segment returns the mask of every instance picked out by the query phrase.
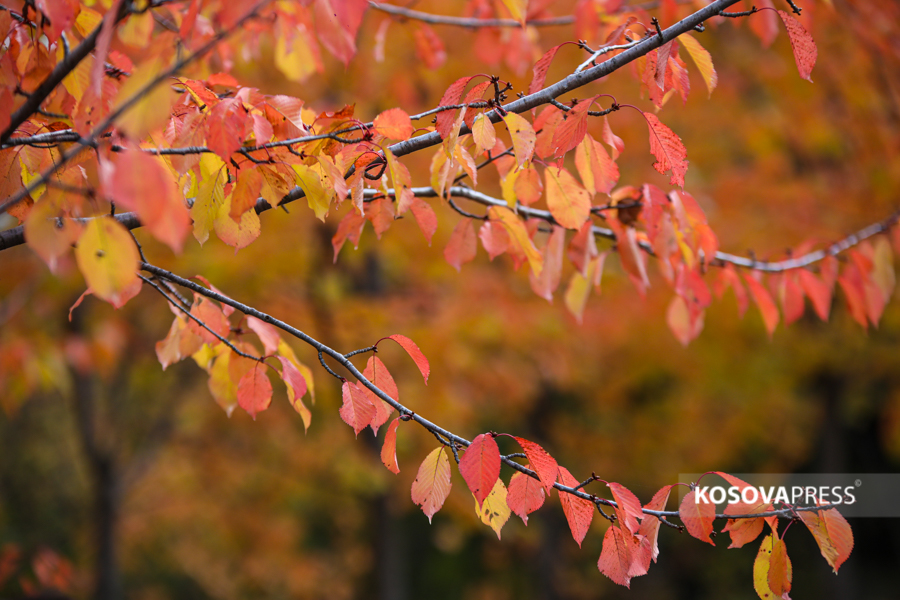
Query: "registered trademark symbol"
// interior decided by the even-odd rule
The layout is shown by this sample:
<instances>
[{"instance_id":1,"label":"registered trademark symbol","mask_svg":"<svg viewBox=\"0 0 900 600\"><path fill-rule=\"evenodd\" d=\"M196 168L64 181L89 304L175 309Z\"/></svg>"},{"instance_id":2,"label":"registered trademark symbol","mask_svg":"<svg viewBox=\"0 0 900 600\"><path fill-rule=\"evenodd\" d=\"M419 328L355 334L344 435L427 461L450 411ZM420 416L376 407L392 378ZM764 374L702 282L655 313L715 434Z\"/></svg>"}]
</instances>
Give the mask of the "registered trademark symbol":
<instances>
[{"instance_id":1,"label":"registered trademark symbol","mask_svg":"<svg viewBox=\"0 0 900 600\"><path fill-rule=\"evenodd\" d=\"M855 486L857 487L861 487L862 482L860 481L862 480L858 479L855 482Z\"/></svg>"}]
</instances>

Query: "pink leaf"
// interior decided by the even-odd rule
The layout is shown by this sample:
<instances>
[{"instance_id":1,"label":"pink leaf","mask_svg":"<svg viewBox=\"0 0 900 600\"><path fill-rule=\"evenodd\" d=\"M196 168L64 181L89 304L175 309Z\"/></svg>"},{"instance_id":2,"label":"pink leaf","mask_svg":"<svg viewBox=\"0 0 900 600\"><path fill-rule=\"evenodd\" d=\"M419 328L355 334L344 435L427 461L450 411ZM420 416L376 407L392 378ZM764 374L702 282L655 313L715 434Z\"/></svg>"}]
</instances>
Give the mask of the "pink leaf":
<instances>
[{"instance_id":1,"label":"pink leaf","mask_svg":"<svg viewBox=\"0 0 900 600\"><path fill-rule=\"evenodd\" d=\"M256 362L253 367L242 376L237 386L237 398L239 406L249 413L254 420L257 414L267 409L271 402L272 392L271 384L265 372L265 364Z\"/></svg>"},{"instance_id":2,"label":"pink leaf","mask_svg":"<svg viewBox=\"0 0 900 600\"><path fill-rule=\"evenodd\" d=\"M787 30L798 70L802 78L812 82L811 73L817 58L817 47L812 37L798 21L784 11L780 10L777 11L783 22Z\"/></svg>"},{"instance_id":3,"label":"pink leaf","mask_svg":"<svg viewBox=\"0 0 900 600\"><path fill-rule=\"evenodd\" d=\"M670 183L684 188L684 179L688 166L685 147L680 138L669 128L660 122L658 118L651 113L644 113L650 133L649 137L651 151L658 161L653 166L661 174L671 171Z\"/></svg>"},{"instance_id":4,"label":"pink leaf","mask_svg":"<svg viewBox=\"0 0 900 600\"><path fill-rule=\"evenodd\" d=\"M409 338L400 334L395 334L387 337L398 343L411 357L422 374L426 385L430 371L430 366L427 359L415 343Z\"/></svg>"}]
</instances>

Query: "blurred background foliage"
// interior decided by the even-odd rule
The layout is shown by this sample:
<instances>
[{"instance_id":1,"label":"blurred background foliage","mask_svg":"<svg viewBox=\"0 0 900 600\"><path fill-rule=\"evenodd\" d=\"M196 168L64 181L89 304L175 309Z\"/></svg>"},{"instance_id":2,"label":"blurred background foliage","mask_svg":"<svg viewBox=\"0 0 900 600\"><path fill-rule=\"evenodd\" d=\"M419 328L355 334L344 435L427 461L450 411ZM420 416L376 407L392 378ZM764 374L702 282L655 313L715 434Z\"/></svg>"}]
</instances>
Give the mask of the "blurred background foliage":
<instances>
[{"instance_id":1,"label":"blurred background foliage","mask_svg":"<svg viewBox=\"0 0 900 600\"><path fill-rule=\"evenodd\" d=\"M3 595L17 595L51 581L74 597L183 598L494 598L753 598L752 567L757 545L730 551L724 535L714 548L664 528L659 563L625 591L595 569L606 522L597 517L581 550L570 537L555 495L525 526L513 516L499 540L475 518L471 497L457 472L452 493L430 527L408 494L419 462L437 443L428 433L404 423L398 433L399 476L383 468L370 430L355 438L338 416L339 385L318 368L312 426L307 434L277 381L274 405L254 421L238 410L228 419L206 389L205 373L189 360L162 371L153 351L173 317L159 297L147 290L118 312L89 297L68 322L66 312L85 286L74 265L63 265L56 277L24 246L3 252L0 285L0 572ZM608 261L601 297L591 299L580 327L557 299L551 305L531 293L525 267L515 273L507 256L490 263L483 252L459 274L443 260L442 249L458 217L435 202L441 226L430 248L411 219L398 220L379 242L367 228L357 251L347 246L333 265L330 238L345 208L321 223L300 203L262 216L263 236L238 254L214 239L177 256L136 230L150 260L186 276L201 273L225 293L277 316L342 351L363 347L392 332L413 337L432 362L428 387L401 349L385 348L380 354L398 382L402 403L467 438L489 429L537 440L579 478L595 473L627 485L646 503L655 490L686 472L896 472L900 466L900 306L890 303L878 328L864 331L851 320L840 292L827 324L811 313L770 340L754 307L740 320L730 292L707 311L705 331L686 350L664 325L669 292L660 280L642 301L614 260ZM806 239L834 240L896 210L900 173L900 33L893 2L836 0L830 3L801 3L820 52L813 85L798 78L785 34L766 49L744 22L726 22L697 35L713 56L720 84L710 100L699 76L686 106L674 100L662 109L662 119L683 138L691 161L686 188L702 203L725 251L775 258ZM435 106L447 85L487 58L497 64L479 68L527 88L532 62L546 49L574 36L571 26L530 30L537 56L513 56L505 62L480 46L475 32L436 26L449 56L441 68L429 72L416 56L410 24L391 23L383 63L372 60L376 29L386 16L369 10L358 40L359 54L347 68L325 55L325 72L298 86L285 80L266 57L234 65L240 83L298 96L318 111L353 103L362 120L398 104L411 113ZM900 559L900 522L855 519L856 549L835 579L807 531L795 526L786 539L794 566L794 598L896 598L892 571ZM651 169L645 127L631 110L612 115L611 126L625 141L620 184L666 183ZM606 93L649 110L633 77L620 71L581 94ZM559 52L547 80L562 76L582 60L573 46ZM429 154L408 159L414 185L427 182ZM435 0L416 4L418 9L447 15L458 9ZM315 367L315 354L294 343L299 359ZM572 2L558 2L551 9L563 15Z\"/></svg>"}]
</instances>

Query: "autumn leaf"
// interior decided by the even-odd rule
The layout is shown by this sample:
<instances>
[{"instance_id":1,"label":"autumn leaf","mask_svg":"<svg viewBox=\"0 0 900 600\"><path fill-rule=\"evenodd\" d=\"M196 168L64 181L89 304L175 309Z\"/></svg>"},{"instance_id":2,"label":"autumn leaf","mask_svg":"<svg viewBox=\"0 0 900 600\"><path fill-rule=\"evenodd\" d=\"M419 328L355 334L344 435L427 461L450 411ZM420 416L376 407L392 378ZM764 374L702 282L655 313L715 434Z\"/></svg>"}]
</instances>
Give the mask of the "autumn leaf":
<instances>
[{"instance_id":1,"label":"autumn leaf","mask_svg":"<svg viewBox=\"0 0 900 600\"><path fill-rule=\"evenodd\" d=\"M515 472L512 477L508 486L507 503L511 511L520 517L527 527L528 515L536 511L543 505L545 498L545 492L540 481L521 472ZM530 469L530 464L525 466Z\"/></svg>"},{"instance_id":2,"label":"autumn leaf","mask_svg":"<svg viewBox=\"0 0 900 600\"><path fill-rule=\"evenodd\" d=\"M641 561L642 567L645 571L649 568L650 560L656 562L659 554L658 541L658 534L660 527L660 518L650 515L645 516L642 520L637 534L643 538L641 542ZM656 492L653 497L643 508L648 510L659 511L664 511L673 485L667 485Z\"/></svg>"},{"instance_id":3,"label":"autumn leaf","mask_svg":"<svg viewBox=\"0 0 900 600\"><path fill-rule=\"evenodd\" d=\"M512 211L505 207L491 206L488 210L488 215L492 222L500 223L508 234L510 240L527 259L531 270L535 275L539 275L543 267L543 258L534 245L522 221Z\"/></svg>"},{"instance_id":4,"label":"autumn leaf","mask_svg":"<svg viewBox=\"0 0 900 600\"><path fill-rule=\"evenodd\" d=\"M342 385L342 395L343 403L339 413L344 422L351 426L355 432L356 436L371 423L376 411L375 407L371 402L365 392L354 382L345 381Z\"/></svg>"},{"instance_id":5,"label":"autumn leaf","mask_svg":"<svg viewBox=\"0 0 900 600\"><path fill-rule=\"evenodd\" d=\"M576 542L580 548L590 526L596 506L592 502L564 492L559 494L561 504L571 532ZM558 466L558 477L559 483L572 488L576 487L579 483L565 467Z\"/></svg>"},{"instance_id":6,"label":"autumn leaf","mask_svg":"<svg viewBox=\"0 0 900 600\"><path fill-rule=\"evenodd\" d=\"M525 453L528 460L548 495L554 484L558 476L558 465L555 459L551 456L538 444L520 437L514 437Z\"/></svg>"},{"instance_id":7,"label":"autumn leaf","mask_svg":"<svg viewBox=\"0 0 900 600\"><path fill-rule=\"evenodd\" d=\"M237 98L228 98L221 101L213 107L208 120L207 146L224 161L228 161L232 154L242 146L245 135L248 114L241 100Z\"/></svg>"},{"instance_id":8,"label":"autumn leaf","mask_svg":"<svg viewBox=\"0 0 900 600\"><path fill-rule=\"evenodd\" d=\"M475 498L477 503L481 504L493 489L495 483L498 479L500 471L500 453L496 442L491 434L480 434L474 438L462 457L459 464L459 470Z\"/></svg>"},{"instance_id":9,"label":"autumn leaf","mask_svg":"<svg viewBox=\"0 0 900 600\"><path fill-rule=\"evenodd\" d=\"M609 144L613 160L616 160L620 154L624 151L624 141L613 133L609 125L608 117L604 115L604 122L602 134L602 139L608 146Z\"/></svg>"},{"instance_id":10,"label":"autumn leaf","mask_svg":"<svg viewBox=\"0 0 900 600\"><path fill-rule=\"evenodd\" d=\"M545 169L545 186L547 198L547 205L555 220L563 227L567 229L579 229L589 218L591 205L589 193L584 189L566 169L550 167Z\"/></svg>"},{"instance_id":11,"label":"autumn leaf","mask_svg":"<svg viewBox=\"0 0 900 600\"><path fill-rule=\"evenodd\" d=\"M507 489L502 480L497 478L490 492L484 500L485 501L479 502L476 497L475 507L476 513L483 523L491 527L497 535L498 539L501 539L501 532L502 528L508 520L511 513L507 503L508 493Z\"/></svg>"},{"instance_id":12,"label":"autumn leaf","mask_svg":"<svg viewBox=\"0 0 900 600\"><path fill-rule=\"evenodd\" d=\"M598 563L599 571L617 584L630 588L630 580L639 573L640 569L636 568L635 557L639 549L640 541L631 534L616 525L611 525L604 536L602 551Z\"/></svg>"},{"instance_id":13,"label":"autumn leaf","mask_svg":"<svg viewBox=\"0 0 900 600\"><path fill-rule=\"evenodd\" d=\"M413 197L410 206L410 210L430 247L432 238L437 229L438 225L437 218L434 211L428 203L419 197Z\"/></svg>"},{"instance_id":14,"label":"autumn leaf","mask_svg":"<svg viewBox=\"0 0 900 600\"><path fill-rule=\"evenodd\" d=\"M439 107L450 106L458 104L462 98L463 92L473 77L469 76L460 78L448 87L438 104ZM452 110L443 110L436 115L436 128L442 139L446 139L450 132L451 127L456 117L456 111Z\"/></svg>"},{"instance_id":15,"label":"autumn leaf","mask_svg":"<svg viewBox=\"0 0 900 600\"><path fill-rule=\"evenodd\" d=\"M710 502L705 498L700 501L697 498L696 491L694 490L685 495L679 507L679 515L687 530L690 535L702 541L715 545L710 536L713 532L713 523L715 516L715 505Z\"/></svg>"},{"instance_id":16,"label":"autumn leaf","mask_svg":"<svg viewBox=\"0 0 900 600\"><path fill-rule=\"evenodd\" d=\"M413 502L420 507L431 523L433 515L440 510L451 489L451 474L449 460L442 447L437 447L422 461L415 480L412 485L411 496Z\"/></svg>"},{"instance_id":17,"label":"autumn leaf","mask_svg":"<svg viewBox=\"0 0 900 600\"><path fill-rule=\"evenodd\" d=\"M709 52L705 50L697 40L689 34L684 34L678 38L682 45L688 52L699 71L707 87L710 97L718 82L718 77L712 62Z\"/></svg>"},{"instance_id":18,"label":"autumn leaf","mask_svg":"<svg viewBox=\"0 0 900 600\"><path fill-rule=\"evenodd\" d=\"M459 272L463 263L469 262L475 258L477 250L477 243L472 220L464 217L458 222L453 231L444 250L444 254L445 260Z\"/></svg>"},{"instance_id":19,"label":"autumn leaf","mask_svg":"<svg viewBox=\"0 0 900 600\"><path fill-rule=\"evenodd\" d=\"M598 193L609 194L619 179L619 167L609 156L601 144L589 135L586 135L576 149L575 156L576 167L584 186L590 194Z\"/></svg>"},{"instance_id":20,"label":"autumn leaf","mask_svg":"<svg viewBox=\"0 0 900 600\"><path fill-rule=\"evenodd\" d=\"M363 376L393 399L399 402L399 392L396 384L388 369L378 357L373 356L368 359ZM367 395L370 401L375 408L375 413L370 423L373 431L376 436L380 426L388 420L393 412L394 408L366 387L359 385L360 389Z\"/></svg>"},{"instance_id":21,"label":"autumn leaf","mask_svg":"<svg viewBox=\"0 0 900 600\"><path fill-rule=\"evenodd\" d=\"M513 147L518 167L521 168L531 159L534 152L536 137L535 131L531 123L526 119L520 115L511 112L506 114L503 118L511 137Z\"/></svg>"},{"instance_id":22,"label":"autumn leaf","mask_svg":"<svg viewBox=\"0 0 900 600\"><path fill-rule=\"evenodd\" d=\"M304 424L305 430L308 430L311 420L311 413L302 400L307 391L307 382L293 362L289 358L282 356L277 356L282 366L281 377L286 386L288 398L290 403L301 417Z\"/></svg>"},{"instance_id":23,"label":"autumn leaf","mask_svg":"<svg viewBox=\"0 0 900 600\"><path fill-rule=\"evenodd\" d=\"M543 88L549 67L557 51L565 44L560 44L547 51L535 64L533 68L533 77L528 89L528 95L533 94Z\"/></svg>"},{"instance_id":24,"label":"autumn leaf","mask_svg":"<svg viewBox=\"0 0 900 600\"><path fill-rule=\"evenodd\" d=\"M780 598L790 591L792 576L792 567L783 542L776 534L770 534L764 538L760 546L753 568L754 588L761 599Z\"/></svg>"},{"instance_id":25,"label":"autumn leaf","mask_svg":"<svg viewBox=\"0 0 900 600\"><path fill-rule=\"evenodd\" d=\"M778 14L781 18L789 35L790 41L798 70L802 78L812 82L811 73L815 65L817 57L817 47L812 37L800 23L790 15L784 11L778 9Z\"/></svg>"},{"instance_id":26,"label":"autumn leaf","mask_svg":"<svg viewBox=\"0 0 900 600\"><path fill-rule=\"evenodd\" d=\"M379 114L374 120L373 124L376 131L385 137L398 140L406 140L413 134L414 128L407 113L399 108L393 108Z\"/></svg>"},{"instance_id":27,"label":"autumn leaf","mask_svg":"<svg viewBox=\"0 0 900 600\"><path fill-rule=\"evenodd\" d=\"M476 152L479 153L493 148L496 142L496 134L493 123L484 114L480 114L475 119L471 128L473 137L476 144Z\"/></svg>"},{"instance_id":28,"label":"autumn leaf","mask_svg":"<svg viewBox=\"0 0 900 600\"><path fill-rule=\"evenodd\" d=\"M521 23L524 28L525 25L525 19L527 11L528 0L502 0L503 4L509 11L512 18Z\"/></svg>"},{"instance_id":29,"label":"autumn leaf","mask_svg":"<svg viewBox=\"0 0 900 600\"><path fill-rule=\"evenodd\" d=\"M51 272L56 273L60 258L71 251L71 246L77 241L83 230L82 224L75 220L68 217L68 212L63 207L64 200L61 193L51 190L30 211L24 225L24 234L27 245L49 266Z\"/></svg>"},{"instance_id":30,"label":"autumn leaf","mask_svg":"<svg viewBox=\"0 0 900 600\"><path fill-rule=\"evenodd\" d=\"M426 385L430 372L430 366L428 360L415 343L409 338L400 334L394 334L383 339L391 339L400 345L408 354L412 358L422 375Z\"/></svg>"},{"instance_id":31,"label":"autumn leaf","mask_svg":"<svg viewBox=\"0 0 900 600\"><path fill-rule=\"evenodd\" d=\"M650 148L657 161L653 166L661 175L671 170L670 184L684 188L684 179L688 166L686 158L686 150L680 138L669 128L659 121L657 117L651 113L643 113L647 121L649 132Z\"/></svg>"},{"instance_id":32,"label":"autumn leaf","mask_svg":"<svg viewBox=\"0 0 900 600\"><path fill-rule=\"evenodd\" d=\"M435 70L440 68L446 60L447 56L446 50L441 39L434 31L431 27L424 23L417 23L413 33L415 44L416 54L428 69Z\"/></svg>"},{"instance_id":33,"label":"autumn leaf","mask_svg":"<svg viewBox=\"0 0 900 600\"><path fill-rule=\"evenodd\" d=\"M140 287L140 280L137 274L139 255L133 239L127 229L114 219L107 217L98 217L90 220L78 239L75 256L79 269L92 293L117 307L122 306L134 293L135 286Z\"/></svg>"},{"instance_id":34,"label":"autumn leaf","mask_svg":"<svg viewBox=\"0 0 900 600\"><path fill-rule=\"evenodd\" d=\"M779 315L778 310L767 289L749 273L744 273L744 279L750 291L751 295L759 308L769 336L771 337L779 321Z\"/></svg>"},{"instance_id":35,"label":"autumn leaf","mask_svg":"<svg viewBox=\"0 0 900 600\"><path fill-rule=\"evenodd\" d=\"M638 533L639 522L643 517L642 506L637 496L621 484L614 482L610 482L606 484L611 490L614 500L617 504L619 509L626 518L623 522L627 529L634 533Z\"/></svg>"},{"instance_id":36,"label":"autumn leaf","mask_svg":"<svg viewBox=\"0 0 900 600\"><path fill-rule=\"evenodd\" d=\"M272 394L272 387L266 372L266 366L262 363L256 363L253 368L243 375L237 386L237 400L239 405L255 420L257 414L267 409L270 405Z\"/></svg>"},{"instance_id":37,"label":"autumn leaf","mask_svg":"<svg viewBox=\"0 0 900 600\"><path fill-rule=\"evenodd\" d=\"M822 512L800 511L797 514L813 535L822 555L836 574L841 566L849 556L854 546L854 540L852 532L848 523L836 509L830 509Z\"/></svg>"},{"instance_id":38,"label":"autumn leaf","mask_svg":"<svg viewBox=\"0 0 900 600\"><path fill-rule=\"evenodd\" d=\"M271 356L276 352L281 341L280 335L275 327L253 316L247 316L247 325L253 332L257 334L263 344L266 356Z\"/></svg>"},{"instance_id":39,"label":"autumn leaf","mask_svg":"<svg viewBox=\"0 0 900 600\"><path fill-rule=\"evenodd\" d=\"M396 453L396 441L397 431L400 421L400 417L396 417L389 425L386 431L385 437L380 455L383 463L389 471L398 474L399 470Z\"/></svg>"}]
</instances>

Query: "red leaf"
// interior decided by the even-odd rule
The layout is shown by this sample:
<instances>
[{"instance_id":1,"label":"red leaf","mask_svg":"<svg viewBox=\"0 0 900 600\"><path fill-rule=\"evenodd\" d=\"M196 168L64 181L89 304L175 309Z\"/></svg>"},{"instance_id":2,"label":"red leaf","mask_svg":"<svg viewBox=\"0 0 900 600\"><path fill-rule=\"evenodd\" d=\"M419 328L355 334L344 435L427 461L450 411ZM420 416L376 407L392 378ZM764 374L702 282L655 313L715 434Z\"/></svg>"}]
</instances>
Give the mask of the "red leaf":
<instances>
[{"instance_id":1,"label":"red leaf","mask_svg":"<svg viewBox=\"0 0 900 600\"><path fill-rule=\"evenodd\" d=\"M594 513L595 507L592 502L562 491L559 495L561 504L573 537L580 547L589 529ZM559 466L558 471L559 482L563 485L574 488L579 483L565 467Z\"/></svg>"},{"instance_id":2,"label":"red leaf","mask_svg":"<svg viewBox=\"0 0 900 600\"><path fill-rule=\"evenodd\" d=\"M476 436L460 460L459 467L460 472L479 505L483 503L486 497L491 493L500 473L500 456L499 449L492 435L488 434L481 434Z\"/></svg>"},{"instance_id":3,"label":"red leaf","mask_svg":"<svg viewBox=\"0 0 900 600\"><path fill-rule=\"evenodd\" d=\"M352 427L356 435L370 424L375 414L375 407L361 388L354 382L345 381L342 386L342 392L343 404L339 411L340 416L346 423Z\"/></svg>"},{"instance_id":4,"label":"red leaf","mask_svg":"<svg viewBox=\"0 0 900 600\"><path fill-rule=\"evenodd\" d=\"M613 160L616 160L620 154L624 151L624 141L613 133L609 125L608 118L604 115L604 122L602 134L602 138L605 143L610 146Z\"/></svg>"},{"instance_id":5,"label":"red leaf","mask_svg":"<svg viewBox=\"0 0 900 600\"><path fill-rule=\"evenodd\" d=\"M72 26L75 19L75 12L73 8L75 4L66 0L36 0L36 6L47 18L50 22L42 29L50 42L54 42L59 38L61 33Z\"/></svg>"},{"instance_id":6,"label":"red leaf","mask_svg":"<svg viewBox=\"0 0 900 600\"><path fill-rule=\"evenodd\" d=\"M354 248L358 248L359 240L366 221L366 216L359 214L353 209L340 221L336 232L332 239L332 244L334 251L334 262L336 263L338 255L345 241L349 240L354 244Z\"/></svg>"},{"instance_id":7,"label":"red leaf","mask_svg":"<svg viewBox=\"0 0 900 600\"><path fill-rule=\"evenodd\" d=\"M446 60L447 54L442 41L435 33L431 27L424 23L417 23L417 27L413 32L415 43L416 54L424 63L427 68L431 70L439 69L443 65Z\"/></svg>"},{"instance_id":8,"label":"red leaf","mask_svg":"<svg viewBox=\"0 0 900 600\"><path fill-rule=\"evenodd\" d=\"M498 223L490 221L485 221L479 230L478 236L481 241L491 260L504 253L509 249L510 240L509 235L504 227Z\"/></svg>"},{"instance_id":9,"label":"red leaf","mask_svg":"<svg viewBox=\"0 0 900 600\"><path fill-rule=\"evenodd\" d=\"M846 265L840 275L837 279L846 297L849 308L852 316L863 328L867 328L868 324L866 301L865 287L862 274L855 263L851 262Z\"/></svg>"},{"instance_id":10,"label":"red leaf","mask_svg":"<svg viewBox=\"0 0 900 600\"><path fill-rule=\"evenodd\" d=\"M671 170L670 184L684 188L684 178L689 165L686 159L686 150L680 138L669 128L660 122L658 118L651 113L643 113L647 120L649 131L650 148L657 161L653 166L661 175Z\"/></svg>"},{"instance_id":11,"label":"red leaf","mask_svg":"<svg viewBox=\"0 0 900 600\"><path fill-rule=\"evenodd\" d=\"M749 273L745 273L744 278L749 288L754 300L759 308L769 335L771 337L779 321L779 315L778 310L767 289Z\"/></svg>"},{"instance_id":12,"label":"red leaf","mask_svg":"<svg viewBox=\"0 0 900 600\"><path fill-rule=\"evenodd\" d=\"M441 446L433 450L420 465L416 478L412 485L411 496L414 503L420 506L430 522L434 514L440 510L451 489L451 474L449 461Z\"/></svg>"},{"instance_id":13,"label":"red leaf","mask_svg":"<svg viewBox=\"0 0 900 600\"><path fill-rule=\"evenodd\" d=\"M784 274L782 278L781 301L784 317L785 326L786 326L796 321L803 316L805 307L804 302L804 293L793 272L789 272Z\"/></svg>"},{"instance_id":14,"label":"red leaf","mask_svg":"<svg viewBox=\"0 0 900 600\"><path fill-rule=\"evenodd\" d=\"M610 216L607 223L616 235L618 254L623 267L642 296L646 293L646 289L650 284L646 269L646 259L638 244L637 233L634 227L628 226L623 226L617 218Z\"/></svg>"},{"instance_id":15,"label":"red leaf","mask_svg":"<svg viewBox=\"0 0 900 600\"><path fill-rule=\"evenodd\" d=\"M277 350L281 339L280 335L275 327L252 316L248 316L247 321L248 327L258 335L263 344L267 356L273 355Z\"/></svg>"},{"instance_id":16,"label":"red leaf","mask_svg":"<svg viewBox=\"0 0 900 600\"><path fill-rule=\"evenodd\" d=\"M371 221L378 240L382 234L391 226L395 217L395 211L394 204L390 198L380 198L366 204L365 213L366 218Z\"/></svg>"},{"instance_id":17,"label":"red leaf","mask_svg":"<svg viewBox=\"0 0 900 600\"><path fill-rule=\"evenodd\" d=\"M456 105L460 102L464 90L471 80L471 76L460 78L448 87L441 99L438 105L439 107ZM436 119L436 128L442 139L446 139L449 134L458 111L450 110L445 110L438 113Z\"/></svg>"},{"instance_id":18,"label":"red leaf","mask_svg":"<svg viewBox=\"0 0 900 600\"><path fill-rule=\"evenodd\" d=\"M713 287L717 297L721 298L726 288L730 286L735 296L738 306L739 316L742 318L747 309L749 304L749 300L740 278L732 263L727 263L719 272L718 276L713 283Z\"/></svg>"},{"instance_id":19,"label":"red leaf","mask_svg":"<svg viewBox=\"0 0 900 600\"><path fill-rule=\"evenodd\" d=\"M191 310L191 314L204 323L209 329L202 327L192 319L189 320L189 329L202 338L204 342L213 345L218 344L220 340L208 330L210 330L226 338L230 332L230 324L220 308L211 301L201 296L197 295Z\"/></svg>"},{"instance_id":20,"label":"red leaf","mask_svg":"<svg viewBox=\"0 0 900 600\"><path fill-rule=\"evenodd\" d=\"M398 343L411 357L422 374L426 385L430 371L430 366L427 359L415 343L409 338L400 334L395 334L387 337Z\"/></svg>"},{"instance_id":21,"label":"red leaf","mask_svg":"<svg viewBox=\"0 0 900 600\"><path fill-rule=\"evenodd\" d=\"M638 520L643 518L642 506L638 498L629 490L619 483L611 482L606 485L611 489L613 497L616 502L618 507L627 518L624 524L632 533L637 533L639 528Z\"/></svg>"},{"instance_id":22,"label":"red leaf","mask_svg":"<svg viewBox=\"0 0 900 600\"><path fill-rule=\"evenodd\" d=\"M690 535L702 541L715 545L710 536L713 531L713 523L715 516L715 505L708 501L708 498L703 498L700 502L696 501L696 492L691 490L684 498L679 508L679 515Z\"/></svg>"},{"instance_id":23,"label":"red leaf","mask_svg":"<svg viewBox=\"0 0 900 600\"><path fill-rule=\"evenodd\" d=\"M316 0L315 4L316 32L322 44L326 49L347 66L356 52L355 37L364 12L367 7L367 3L360 0Z\"/></svg>"},{"instance_id":24,"label":"red leaf","mask_svg":"<svg viewBox=\"0 0 900 600\"><path fill-rule=\"evenodd\" d=\"M551 144L555 157L561 157L579 145L586 135L588 111L593 101L598 96L594 96L581 101L567 113L562 124L555 130Z\"/></svg>"},{"instance_id":25,"label":"red leaf","mask_svg":"<svg viewBox=\"0 0 900 600\"><path fill-rule=\"evenodd\" d=\"M265 372L265 364L257 362L250 370L241 377L237 389L237 398L239 406L245 410L255 420L257 414L267 409L270 405L272 394L271 384Z\"/></svg>"},{"instance_id":26,"label":"red leaf","mask_svg":"<svg viewBox=\"0 0 900 600\"><path fill-rule=\"evenodd\" d=\"M761 532L767 519L759 518L755 519L729 519L722 531L728 531L732 541L728 548L739 548L756 539ZM756 503L750 504L743 502L729 503L724 510L725 514L734 515L739 515L766 512L772 509L772 505L759 499ZM742 493L744 489L751 488L749 484L734 476L723 472L716 472Z\"/></svg>"},{"instance_id":27,"label":"red leaf","mask_svg":"<svg viewBox=\"0 0 900 600\"><path fill-rule=\"evenodd\" d=\"M587 276L587 270L591 260L598 255L595 237L592 230L593 224L591 221L587 221L572 238L567 250L567 254L574 267L580 273L585 277Z\"/></svg>"},{"instance_id":28,"label":"red leaf","mask_svg":"<svg viewBox=\"0 0 900 600\"><path fill-rule=\"evenodd\" d=\"M438 224L436 215L430 205L425 201L418 197L414 197L410 205L410 209L430 247L432 238L437 229Z\"/></svg>"},{"instance_id":29,"label":"red leaf","mask_svg":"<svg viewBox=\"0 0 900 600\"><path fill-rule=\"evenodd\" d=\"M560 282L563 263L563 256L565 244L565 229L557 226L551 226L552 231L543 250L544 254L544 260L543 267L539 276L535 276L533 272L529 272L529 280L533 291L539 296L551 302L553 298L553 293L558 287Z\"/></svg>"},{"instance_id":30,"label":"red leaf","mask_svg":"<svg viewBox=\"0 0 900 600\"><path fill-rule=\"evenodd\" d=\"M598 562L598 570L617 584L630 588L630 579L635 576L635 556L639 549L640 541L634 536L615 525L611 525L607 530L604 537L602 550Z\"/></svg>"},{"instance_id":31,"label":"red leaf","mask_svg":"<svg viewBox=\"0 0 900 600\"><path fill-rule=\"evenodd\" d=\"M654 562L657 560L659 552L657 540L660 526L660 519L654 516L648 515L642 519L638 534L643 537L641 547L642 551L641 564L645 570L649 568L650 560ZM673 485L668 485L660 489L644 507L649 510L660 511L664 511Z\"/></svg>"},{"instance_id":32,"label":"red leaf","mask_svg":"<svg viewBox=\"0 0 900 600\"><path fill-rule=\"evenodd\" d=\"M527 526L528 518L528 514L534 512L543 505L545 498L545 493L540 481L533 478L520 472L515 472L512 477L508 488L507 503L512 512L519 516Z\"/></svg>"},{"instance_id":33,"label":"red leaf","mask_svg":"<svg viewBox=\"0 0 900 600\"><path fill-rule=\"evenodd\" d=\"M287 357L278 355L278 358L282 365L281 377L286 386L288 398L291 404L301 417L307 431L311 420L311 414L309 410L302 401L302 397L308 392L308 385L305 379L291 359Z\"/></svg>"},{"instance_id":34,"label":"red leaf","mask_svg":"<svg viewBox=\"0 0 900 600\"><path fill-rule=\"evenodd\" d=\"M208 119L207 146L223 160L227 162L232 154L241 147L244 139L244 132L248 114L244 108L241 100L237 98L229 98L221 101L213 107Z\"/></svg>"},{"instance_id":35,"label":"red leaf","mask_svg":"<svg viewBox=\"0 0 900 600\"><path fill-rule=\"evenodd\" d=\"M447 262L459 272L463 264L474 259L477 251L477 245L475 232L470 218L463 218L456 225L444 250L444 256Z\"/></svg>"},{"instance_id":36,"label":"red leaf","mask_svg":"<svg viewBox=\"0 0 900 600\"><path fill-rule=\"evenodd\" d=\"M363 376L393 399L399 402L399 392L395 382L387 368L377 356L371 356L368 361ZM359 385L360 389L367 395L370 401L375 408L375 413L370 424L376 436L380 426L388 420L393 412L394 408L365 386Z\"/></svg>"},{"instance_id":37,"label":"red leaf","mask_svg":"<svg viewBox=\"0 0 900 600\"><path fill-rule=\"evenodd\" d=\"M787 29L798 70L802 78L812 82L811 76L811 72L815 65L817 57L817 47L812 37L800 23L790 15L784 11L778 9L778 13Z\"/></svg>"},{"instance_id":38,"label":"red leaf","mask_svg":"<svg viewBox=\"0 0 900 600\"><path fill-rule=\"evenodd\" d=\"M837 555L832 565L835 574L849 556L854 546L854 538L850 526L841 514L835 509L829 509L823 513L821 518L824 520L829 537L837 551Z\"/></svg>"},{"instance_id":39,"label":"red leaf","mask_svg":"<svg viewBox=\"0 0 900 600\"><path fill-rule=\"evenodd\" d=\"M557 51L565 44L560 44L547 51L535 64L533 68L533 78L528 89L528 94L533 94L543 88L548 69Z\"/></svg>"},{"instance_id":40,"label":"red leaf","mask_svg":"<svg viewBox=\"0 0 900 600\"><path fill-rule=\"evenodd\" d=\"M381 459L384 465L393 473L398 474L399 470L396 453L396 439L397 431L400 421L400 417L396 417L390 424L387 429L383 445L381 451Z\"/></svg>"},{"instance_id":41,"label":"red leaf","mask_svg":"<svg viewBox=\"0 0 900 600\"><path fill-rule=\"evenodd\" d=\"M537 474L545 490L548 494L558 476L558 465L555 459L546 452L540 445L520 437L514 437L523 449L534 470Z\"/></svg>"},{"instance_id":42,"label":"red leaf","mask_svg":"<svg viewBox=\"0 0 900 600\"><path fill-rule=\"evenodd\" d=\"M388 138L399 140L406 140L413 134L414 128L408 114L400 108L393 108L379 114L373 121L374 127L378 133Z\"/></svg>"}]
</instances>

